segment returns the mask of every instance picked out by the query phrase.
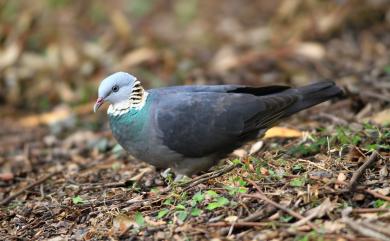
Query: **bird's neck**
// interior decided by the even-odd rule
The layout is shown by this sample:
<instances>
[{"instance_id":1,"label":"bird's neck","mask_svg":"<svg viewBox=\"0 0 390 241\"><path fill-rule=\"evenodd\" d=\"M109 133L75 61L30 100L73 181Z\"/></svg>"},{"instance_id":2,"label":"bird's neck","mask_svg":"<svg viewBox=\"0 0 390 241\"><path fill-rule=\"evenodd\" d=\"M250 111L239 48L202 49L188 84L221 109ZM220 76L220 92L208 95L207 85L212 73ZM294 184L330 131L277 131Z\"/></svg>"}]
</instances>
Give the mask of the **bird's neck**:
<instances>
[{"instance_id":1,"label":"bird's neck","mask_svg":"<svg viewBox=\"0 0 390 241\"><path fill-rule=\"evenodd\" d=\"M107 112L110 115L117 116L122 115L132 110L138 111L142 109L144 106L148 97L148 92L144 90L139 81L136 81L129 96L129 98L123 101L113 104L110 105Z\"/></svg>"}]
</instances>

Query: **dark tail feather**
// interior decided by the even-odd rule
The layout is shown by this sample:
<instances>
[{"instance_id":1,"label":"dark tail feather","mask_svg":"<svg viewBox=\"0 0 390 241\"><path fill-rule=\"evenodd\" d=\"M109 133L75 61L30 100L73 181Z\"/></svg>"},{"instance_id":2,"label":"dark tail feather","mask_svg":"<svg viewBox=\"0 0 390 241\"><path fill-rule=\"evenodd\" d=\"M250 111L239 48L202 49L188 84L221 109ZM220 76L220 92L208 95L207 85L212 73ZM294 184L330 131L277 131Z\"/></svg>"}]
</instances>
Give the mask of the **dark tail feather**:
<instances>
[{"instance_id":1,"label":"dark tail feather","mask_svg":"<svg viewBox=\"0 0 390 241\"><path fill-rule=\"evenodd\" d=\"M301 87L288 90L285 92L292 92L300 96L300 100L295 104L288 109L284 116L286 117L295 113L302 110L318 104L324 102L337 96L342 96L343 92L340 88L336 86L334 82L330 81L324 81L320 82Z\"/></svg>"}]
</instances>

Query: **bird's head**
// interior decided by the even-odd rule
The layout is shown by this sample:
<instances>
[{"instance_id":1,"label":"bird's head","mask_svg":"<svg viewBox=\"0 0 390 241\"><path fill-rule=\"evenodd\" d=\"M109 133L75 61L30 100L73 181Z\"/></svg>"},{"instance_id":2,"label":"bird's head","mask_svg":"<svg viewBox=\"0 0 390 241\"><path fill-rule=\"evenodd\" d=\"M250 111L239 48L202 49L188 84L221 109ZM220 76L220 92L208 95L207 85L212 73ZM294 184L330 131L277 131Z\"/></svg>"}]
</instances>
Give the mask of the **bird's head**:
<instances>
[{"instance_id":1,"label":"bird's head","mask_svg":"<svg viewBox=\"0 0 390 241\"><path fill-rule=\"evenodd\" d=\"M94 112L96 112L102 104L106 101L110 103L114 106L125 103L130 105L142 100L144 90L135 76L124 72L117 72L103 79L99 86L98 91L98 98L94 106Z\"/></svg>"}]
</instances>

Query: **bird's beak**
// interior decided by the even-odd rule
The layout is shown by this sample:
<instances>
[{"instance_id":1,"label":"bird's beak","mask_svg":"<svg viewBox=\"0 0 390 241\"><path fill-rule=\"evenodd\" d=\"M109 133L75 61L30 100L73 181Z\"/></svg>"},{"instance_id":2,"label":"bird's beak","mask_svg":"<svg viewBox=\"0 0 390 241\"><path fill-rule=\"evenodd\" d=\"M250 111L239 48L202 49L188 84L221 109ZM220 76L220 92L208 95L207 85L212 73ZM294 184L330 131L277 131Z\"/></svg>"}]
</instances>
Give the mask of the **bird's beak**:
<instances>
[{"instance_id":1,"label":"bird's beak","mask_svg":"<svg viewBox=\"0 0 390 241\"><path fill-rule=\"evenodd\" d=\"M95 113L104 102L104 99L100 97L99 97L96 102L93 109L94 109L94 111Z\"/></svg>"}]
</instances>

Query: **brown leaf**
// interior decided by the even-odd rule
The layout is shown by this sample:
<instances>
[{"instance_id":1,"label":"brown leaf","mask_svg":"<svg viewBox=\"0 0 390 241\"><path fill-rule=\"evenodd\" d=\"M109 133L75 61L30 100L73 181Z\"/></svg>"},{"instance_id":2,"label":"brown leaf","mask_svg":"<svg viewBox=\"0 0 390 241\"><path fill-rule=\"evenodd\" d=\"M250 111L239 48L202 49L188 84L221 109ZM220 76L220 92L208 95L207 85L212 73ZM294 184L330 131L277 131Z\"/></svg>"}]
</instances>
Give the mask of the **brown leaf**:
<instances>
[{"instance_id":1,"label":"brown leaf","mask_svg":"<svg viewBox=\"0 0 390 241\"><path fill-rule=\"evenodd\" d=\"M0 173L0 180L5 181L9 181L13 179L14 178L14 174L9 172L5 172L7 173Z\"/></svg>"},{"instance_id":2,"label":"brown leaf","mask_svg":"<svg viewBox=\"0 0 390 241\"><path fill-rule=\"evenodd\" d=\"M115 233L120 233L120 234L126 231L130 226L135 225L135 222L128 216L124 214L119 214L113 218L113 225L112 227Z\"/></svg>"},{"instance_id":3,"label":"brown leaf","mask_svg":"<svg viewBox=\"0 0 390 241\"><path fill-rule=\"evenodd\" d=\"M289 128L281 127L274 127L270 129L265 133L264 139L269 138L277 137L294 138L298 138L303 136L301 135L303 135L301 131Z\"/></svg>"},{"instance_id":4,"label":"brown leaf","mask_svg":"<svg viewBox=\"0 0 390 241\"><path fill-rule=\"evenodd\" d=\"M117 69L127 69L131 67L135 66L148 61L151 61L157 58L157 52L153 49L145 47L141 48L139 48L131 52L126 55L125 56L118 66Z\"/></svg>"},{"instance_id":5,"label":"brown leaf","mask_svg":"<svg viewBox=\"0 0 390 241\"><path fill-rule=\"evenodd\" d=\"M376 123L381 125L385 125L389 123L390 123L390 109L386 109L376 114L370 118L368 119L370 119Z\"/></svg>"},{"instance_id":6,"label":"brown leaf","mask_svg":"<svg viewBox=\"0 0 390 241\"><path fill-rule=\"evenodd\" d=\"M62 121L66 119L71 117L72 114L71 109L65 106L59 106L61 107L56 108L51 112L46 113L42 114L28 116L23 118L19 121L22 126L28 127L32 127L44 124L46 125L53 124L56 122Z\"/></svg>"}]
</instances>

